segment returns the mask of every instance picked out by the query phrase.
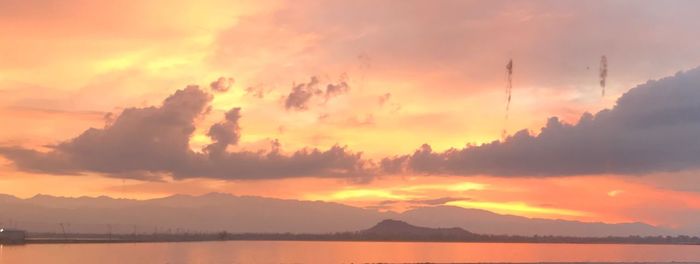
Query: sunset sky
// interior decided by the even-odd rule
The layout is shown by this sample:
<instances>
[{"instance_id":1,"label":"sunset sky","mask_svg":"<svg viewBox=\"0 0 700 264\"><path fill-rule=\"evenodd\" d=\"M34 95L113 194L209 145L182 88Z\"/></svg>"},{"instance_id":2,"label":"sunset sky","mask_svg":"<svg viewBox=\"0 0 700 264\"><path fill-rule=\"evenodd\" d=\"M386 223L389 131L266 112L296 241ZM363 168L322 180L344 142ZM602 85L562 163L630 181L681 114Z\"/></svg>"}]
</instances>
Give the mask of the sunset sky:
<instances>
[{"instance_id":1,"label":"sunset sky","mask_svg":"<svg viewBox=\"0 0 700 264\"><path fill-rule=\"evenodd\" d=\"M26 198L40 193L63 196L101 196L145 199L177 194L226 193L290 199L331 201L360 207L400 211L422 206L450 205L530 217L610 222L638 222L675 227L700 222L700 72L699 1L436 1L180 1L0 0L0 192ZM512 101L506 114L506 64L513 59ZM609 60L604 97L601 93L599 72L601 55Z\"/></svg>"}]
</instances>

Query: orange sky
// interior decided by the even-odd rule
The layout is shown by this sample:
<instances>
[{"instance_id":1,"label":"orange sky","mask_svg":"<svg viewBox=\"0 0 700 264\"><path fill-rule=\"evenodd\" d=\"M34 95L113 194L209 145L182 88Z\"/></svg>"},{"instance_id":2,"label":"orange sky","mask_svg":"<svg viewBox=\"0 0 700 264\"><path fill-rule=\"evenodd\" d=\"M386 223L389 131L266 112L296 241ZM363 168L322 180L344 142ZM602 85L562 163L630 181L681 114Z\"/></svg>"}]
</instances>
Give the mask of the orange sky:
<instances>
[{"instance_id":1,"label":"orange sky","mask_svg":"<svg viewBox=\"0 0 700 264\"><path fill-rule=\"evenodd\" d=\"M614 106L615 100L635 85L700 65L700 46L692 7L674 7L657 1L628 7L607 3L568 2L374 1L244 1L128 1L111 4L80 0L58 1L8 1L0 2L0 145L41 149L74 138L90 127L104 128L108 113L117 116L124 108L156 106L175 91L193 83L204 88L220 77L236 79L227 93L214 93L211 112L196 120L196 129L188 144L196 152L213 142L206 132L232 107L241 107L241 140L228 150L270 150L271 140L278 140L286 154L304 148L340 145L374 159L411 153L426 142L439 151L499 140L504 129L509 135L522 128L537 132L552 115L566 122L576 122L585 111L593 113ZM384 210L406 210L416 206L444 204L524 216L610 222L639 221L673 227L698 219L679 217L700 214L700 188L683 188L688 182L697 186L693 171L635 176L609 174L556 177L514 177L405 174L382 176L367 182L324 178L313 175L295 178L250 180L193 178L144 181L88 172L83 175L55 175L18 169L10 159L0 158L0 192L27 198L39 193L68 196L103 195L144 199L179 193L196 194L216 192L309 200L324 200ZM293 85L307 82L315 75L323 85L346 80L350 91L332 98L312 97L305 112L285 109L284 100ZM515 61L513 99L506 121L504 65L510 57ZM604 53L611 62L606 96L601 98L598 80L598 60Z\"/></svg>"}]
</instances>

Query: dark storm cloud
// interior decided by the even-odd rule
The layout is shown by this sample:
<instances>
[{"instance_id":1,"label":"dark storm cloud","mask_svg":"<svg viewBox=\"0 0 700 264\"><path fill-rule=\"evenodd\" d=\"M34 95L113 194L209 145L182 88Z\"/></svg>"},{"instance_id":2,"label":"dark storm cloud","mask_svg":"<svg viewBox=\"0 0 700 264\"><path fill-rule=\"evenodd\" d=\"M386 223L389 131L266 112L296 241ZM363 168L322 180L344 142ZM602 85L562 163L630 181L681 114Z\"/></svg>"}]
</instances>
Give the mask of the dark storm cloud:
<instances>
[{"instance_id":1,"label":"dark storm cloud","mask_svg":"<svg viewBox=\"0 0 700 264\"><path fill-rule=\"evenodd\" d=\"M384 159L380 164L385 172L407 171L431 174L518 176L556 176L612 173L623 174L642 174L654 172L669 172L700 168L700 85L700 67L690 71L656 81L650 81L634 88L619 98L614 108L601 111L594 115L585 113L576 124L566 124L552 116L538 135L532 135L526 130L519 131L505 140L461 149L451 149L444 152L434 152L427 143L410 155Z\"/></svg>"},{"instance_id":2,"label":"dark storm cloud","mask_svg":"<svg viewBox=\"0 0 700 264\"><path fill-rule=\"evenodd\" d=\"M226 147L236 144L240 137L240 128L238 122L241 117L240 108L234 108L227 112L223 121L212 126L208 132L214 143L206 146L204 153L194 152L189 147L189 140L195 131L194 120L208 112L211 95L194 86L190 86L168 97L160 107L134 108L125 109L113 122L102 129L90 128L77 137L54 146L47 153L19 147L0 147L0 154L13 161L20 170L54 174L79 174L87 172L100 173L115 177L150 179L165 174L178 178L203 177L229 179L261 179L310 176L317 177L340 177L364 180L370 173L369 166L359 153L353 153L340 146L335 146L327 150L311 149L302 149L290 154L282 154L277 147L266 153L245 151L229 152Z\"/></svg>"}]
</instances>

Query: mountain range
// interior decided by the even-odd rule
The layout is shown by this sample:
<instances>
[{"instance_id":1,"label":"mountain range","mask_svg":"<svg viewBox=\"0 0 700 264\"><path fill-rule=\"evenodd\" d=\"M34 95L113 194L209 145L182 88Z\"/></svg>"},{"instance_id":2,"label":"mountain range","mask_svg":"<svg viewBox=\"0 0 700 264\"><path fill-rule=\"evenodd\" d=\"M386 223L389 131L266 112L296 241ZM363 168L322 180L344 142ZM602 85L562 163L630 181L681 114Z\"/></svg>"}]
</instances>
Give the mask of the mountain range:
<instances>
[{"instance_id":1,"label":"mountain range","mask_svg":"<svg viewBox=\"0 0 700 264\"><path fill-rule=\"evenodd\" d=\"M429 228L457 227L479 234L583 236L591 237L641 235L674 235L682 232L641 223L621 223L613 224L531 218L498 214L482 210L448 206L422 207L403 212L385 212L329 202L292 200L213 193L199 196L175 195L162 198L144 200L116 199L104 196L71 198L40 195L25 199L0 194L0 226L20 228L33 232L104 233L212 232L225 231L233 233L328 233L361 230L385 219L394 219Z\"/></svg>"}]
</instances>

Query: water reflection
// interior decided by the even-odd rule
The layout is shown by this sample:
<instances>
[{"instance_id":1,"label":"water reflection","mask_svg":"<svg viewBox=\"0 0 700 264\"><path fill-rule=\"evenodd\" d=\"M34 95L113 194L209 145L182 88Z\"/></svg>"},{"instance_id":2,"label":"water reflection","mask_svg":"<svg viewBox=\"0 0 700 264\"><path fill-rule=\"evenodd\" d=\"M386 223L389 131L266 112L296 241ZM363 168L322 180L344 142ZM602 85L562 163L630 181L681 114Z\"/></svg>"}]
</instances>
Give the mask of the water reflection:
<instances>
[{"instance_id":1,"label":"water reflection","mask_svg":"<svg viewBox=\"0 0 700 264\"><path fill-rule=\"evenodd\" d=\"M305 242L283 241L230 241L224 242L148 243L122 244L55 244L14 246L0 247L0 263L16 264L31 263L115 263L302 263L425 262L508 262L569 261L573 262L604 261L619 262L700 261L700 246L666 245L595 245L573 244L524 244L480 243L424 243L402 242Z\"/></svg>"}]
</instances>

